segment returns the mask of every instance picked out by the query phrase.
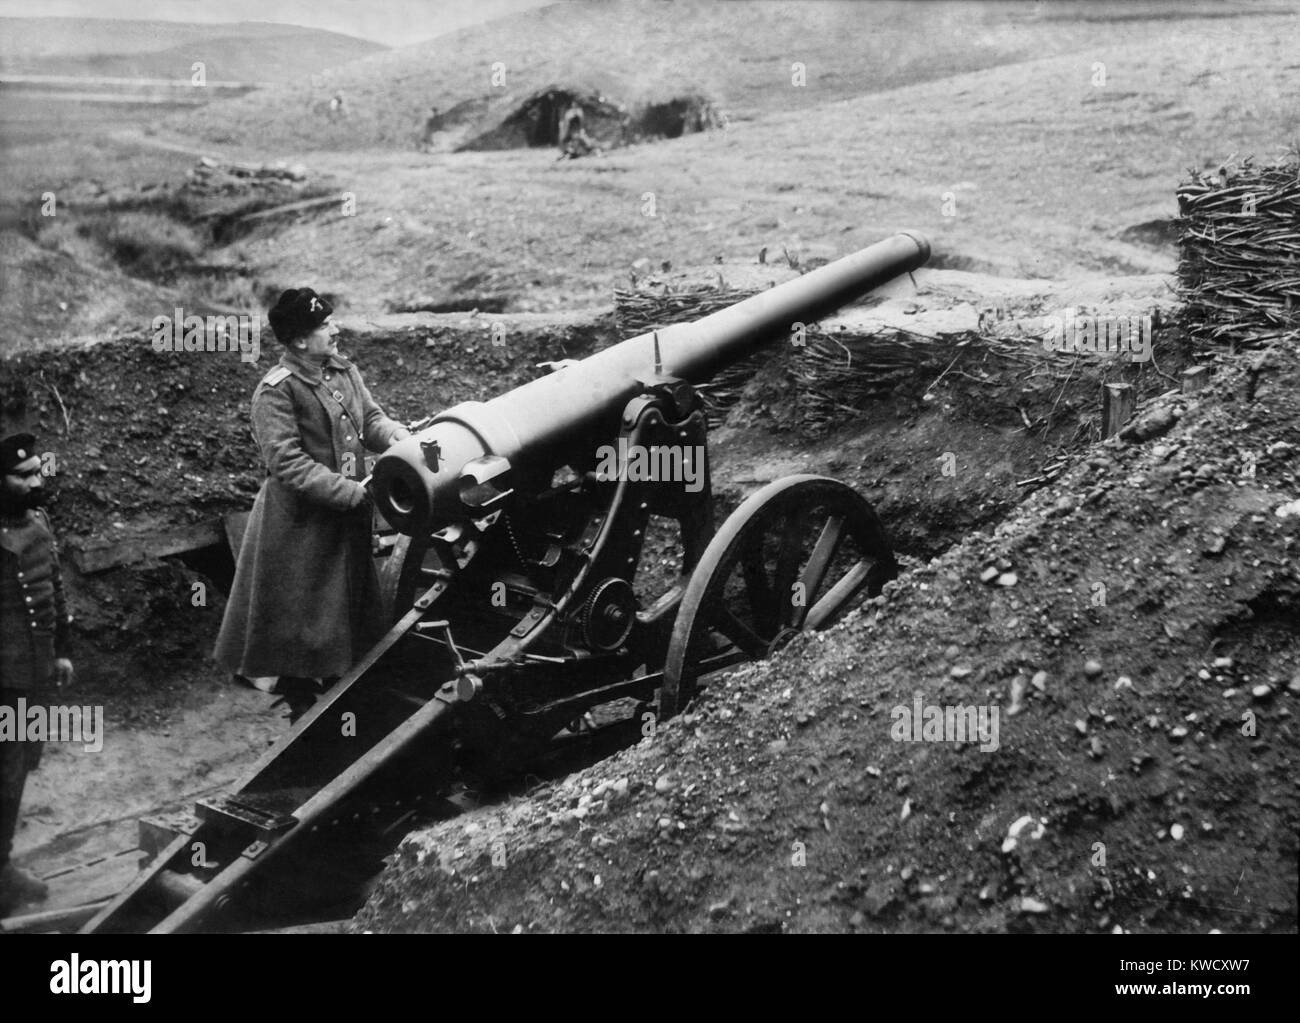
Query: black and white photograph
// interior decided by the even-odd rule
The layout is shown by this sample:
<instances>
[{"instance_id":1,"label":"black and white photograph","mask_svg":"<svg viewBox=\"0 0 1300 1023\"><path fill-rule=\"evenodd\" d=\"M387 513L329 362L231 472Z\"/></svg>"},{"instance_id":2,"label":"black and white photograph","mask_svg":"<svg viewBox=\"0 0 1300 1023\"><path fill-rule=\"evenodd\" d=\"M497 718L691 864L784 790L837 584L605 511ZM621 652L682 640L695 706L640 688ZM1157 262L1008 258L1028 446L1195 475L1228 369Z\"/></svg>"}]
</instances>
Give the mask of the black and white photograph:
<instances>
[{"instance_id":1,"label":"black and white photograph","mask_svg":"<svg viewBox=\"0 0 1300 1023\"><path fill-rule=\"evenodd\" d=\"M273 933L337 947L364 935L950 935L975 957L993 936L1111 935L1196 937L1151 958L1112 938L1089 980L1107 1005L1172 995L1229 1010L1252 1002L1250 968L1215 942L1296 932L1300 834L1300 3L1295 0L221 0L0 0L0 612L0 933L51 950L50 993L149 998L147 974L112 968L112 937Z\"/></svg>"}]
</instances>

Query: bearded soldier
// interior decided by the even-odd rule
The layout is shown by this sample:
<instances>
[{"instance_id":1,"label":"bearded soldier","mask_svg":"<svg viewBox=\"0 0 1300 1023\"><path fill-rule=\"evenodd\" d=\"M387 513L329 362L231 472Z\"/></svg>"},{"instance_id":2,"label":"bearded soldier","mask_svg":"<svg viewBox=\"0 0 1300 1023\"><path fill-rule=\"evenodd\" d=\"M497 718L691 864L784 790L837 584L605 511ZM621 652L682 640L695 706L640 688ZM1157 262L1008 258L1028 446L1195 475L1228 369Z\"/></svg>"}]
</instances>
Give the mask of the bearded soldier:
<instances>
[{"instance_id":1,"label":"bearded soldier","mask_svg":"<svg viewBox=\"0 0 1300 1023\"><path fill-rule=\"evenodd\" d=\"M285 290L267 316L276 338L286 349L278 364L261 380L252 397L252 426L267 472L249 519L215 652L217 663L263 690L281 693L289 704L292 721L314 702L320 683L333 684L380 636L378 583L371 555L371 501L364 485L366 448L379 453L410 434L375 403L355 365L338 353L332 306L309 288Z\"/></svg>"},{"instance_id":2,"label":"bearded soldier","mask_svg":"<svg viewBox=\"0 0 1300 1023\"><path fill-rule=\"evenodd\" d=\"M50 519L38 507L43 503L42 465L32 434L18 434L0 440L0 469L3 473L0 501L0 702L11 718L17 713L20 698L30 702L72 682L73 666L67 655L70 624ZM0 740L0 917L22 903L45 897L45 884L9 862L26 776L40 761L42 743L7 736Z\"/></svg>"}]
</instances>

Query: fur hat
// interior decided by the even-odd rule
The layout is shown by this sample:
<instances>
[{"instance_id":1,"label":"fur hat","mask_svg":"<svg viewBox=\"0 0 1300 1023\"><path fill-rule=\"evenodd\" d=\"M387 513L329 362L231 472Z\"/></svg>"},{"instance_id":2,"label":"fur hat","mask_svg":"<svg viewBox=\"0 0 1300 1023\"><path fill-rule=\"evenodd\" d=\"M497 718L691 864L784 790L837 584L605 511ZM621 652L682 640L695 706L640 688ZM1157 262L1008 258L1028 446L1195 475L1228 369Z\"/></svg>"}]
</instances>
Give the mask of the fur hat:
<instances>
[{"instance_id":1,"label":"fur hat","mask_svg":"<svg viewBox=\"0 0 1300 1023\"><path fill-rule=\"evenodd\" d=\"M269 310L268 319L277 341L284 345L288 345L312 332L332 314L333 306L310 288L288 289L282 293L274 307Z\"/></svg>"}]
</instances>

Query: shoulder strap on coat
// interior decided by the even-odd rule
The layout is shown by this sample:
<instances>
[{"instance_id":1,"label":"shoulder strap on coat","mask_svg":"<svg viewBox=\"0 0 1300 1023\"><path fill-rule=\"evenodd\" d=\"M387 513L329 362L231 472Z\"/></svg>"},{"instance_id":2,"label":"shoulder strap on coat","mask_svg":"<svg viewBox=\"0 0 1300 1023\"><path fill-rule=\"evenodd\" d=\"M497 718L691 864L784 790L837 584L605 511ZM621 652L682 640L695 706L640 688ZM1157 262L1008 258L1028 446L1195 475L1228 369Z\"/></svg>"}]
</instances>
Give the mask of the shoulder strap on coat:
<instances>
[{"instance_id":1,"label":"shoulder strap on coat","mask_svg":"<svg viewBox=\"0 0 1300 1023\"><path fill-rule=\"evenodd\" d=\"M275 386L291 375L292 371L288 367L278 366L267 373L263 379L262 383L271 386Z\"/></svg>"},{"instance_id":2,"label":"shoulder strap on coat","mask_svg":"<svg viewBox=\"0 0 1300 1023\"><path fill-rule=\"evenodd\" d=\"M48 533L53 537L53 528L47 513L44 509L37 508L32 510L32 516L36 523L44 529Z\"/></svg>"}]
</instances>

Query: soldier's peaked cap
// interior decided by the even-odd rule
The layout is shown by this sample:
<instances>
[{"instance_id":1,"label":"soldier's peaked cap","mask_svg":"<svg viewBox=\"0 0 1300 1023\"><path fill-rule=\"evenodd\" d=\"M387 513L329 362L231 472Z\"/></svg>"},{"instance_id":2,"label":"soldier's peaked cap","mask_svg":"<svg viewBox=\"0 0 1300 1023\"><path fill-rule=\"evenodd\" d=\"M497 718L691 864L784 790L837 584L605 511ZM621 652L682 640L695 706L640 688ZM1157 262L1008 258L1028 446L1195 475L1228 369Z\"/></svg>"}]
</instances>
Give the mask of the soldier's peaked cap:
<instances>
[{"instance_id":1,"label":"soldier's peaked cap","mask_svg":"<svg viewBox=\"0 0 1300 1023\"><path fill-rule=\"evenodd\" d=\"M333 306L309 287L285 290L268 313L268 319L278 343L288 344L312 332L332 314Z\"/></svg>"},{"instance_id":2,"label":"soldier's peaked cap","mask_svg":"<svg viewBox=\"0 0 1300 1023\"><path fill-rule=\"evenodd\" d=\"M0 470L7 474L13 471L19 465L36 455L35 447L36 443L34 435L25 433L20 433L9 436L0 441Z\"/></svg>"}]
</instances>

